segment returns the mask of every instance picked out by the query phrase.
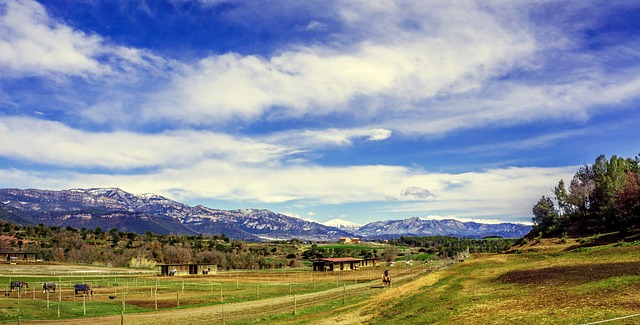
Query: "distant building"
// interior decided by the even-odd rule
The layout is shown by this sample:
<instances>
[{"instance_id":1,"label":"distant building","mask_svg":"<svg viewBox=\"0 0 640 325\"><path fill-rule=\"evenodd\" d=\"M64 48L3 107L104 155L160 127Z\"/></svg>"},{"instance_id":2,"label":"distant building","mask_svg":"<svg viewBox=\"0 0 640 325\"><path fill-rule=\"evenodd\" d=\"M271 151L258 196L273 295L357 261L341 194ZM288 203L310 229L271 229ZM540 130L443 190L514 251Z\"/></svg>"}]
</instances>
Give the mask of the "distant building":
<instances>
[{"instance_id":1,"label":"distant building","mask_svg":"<svg viewBox=\"0 0 640 325\"><path fill-rule=\"evenodd\" d=\"M380 260L376 258L368 258L364 259L349 257L344 258L321 258L317 260L313 261L313 271L338 271L355 270L361 267L380 266Z\"/></svg>"},{"instance_id":2,"label":"distant building","mask_svg":"<svg viewBox=\"0 0 640 325\"><path fill-rule=\"evenodd\" d=\"M354 243L359 243L361 242L360 238L351 238L351 242Z\"/></svg>"},{"instance_id":3,"label":"distant building","mask_svg":"<svg viewBox=\"0 0 640 325\"><path fill-rule=\"evenodd\" d=\"M174 263L172 264L158 264L160 275L166 276L171 275L185 275L208 274L215 274L217 271L217 266L209 264L201 264L179 263Z\"/></svg>"},{"instance_id":4,"label":"distant building","mask_svg":"<svg viewBox=\"0 0 640 325\"><path fill-rule=\"evenodd\" d=\"M36 260L36 253L28 252L0 252L0 260L9 262L13 263L14 262L35 262Z\"/></svg>"},{"instance_id":5,"label":"distant building","mask_svg":"<svg viewBox=\"0 0 640 325\"><path fill-rule=\"evenodd\" d=\"M351 238L347 237L341 237L340 239L339 237L339 242L342 243L348 243L352 242Z\"/></svg>"}]
</instances>

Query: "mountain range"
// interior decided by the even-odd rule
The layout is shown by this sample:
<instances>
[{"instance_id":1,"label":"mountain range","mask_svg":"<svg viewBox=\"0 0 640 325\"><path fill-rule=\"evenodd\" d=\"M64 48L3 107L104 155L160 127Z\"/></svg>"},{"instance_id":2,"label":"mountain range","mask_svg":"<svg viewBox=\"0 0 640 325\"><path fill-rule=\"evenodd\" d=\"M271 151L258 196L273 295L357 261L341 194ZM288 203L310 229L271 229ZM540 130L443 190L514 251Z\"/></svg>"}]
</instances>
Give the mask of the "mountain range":
<instances>
[{"instance_id":1,"label":"mountain range","mask_svg":"<svg viewBox=\"0 0 640 325\"><path fill-rule=\"evenodd\" d=\"M103 230L115 228L121 231L141 233L148 231L160 234L207 235L224 234L230 238L252 241L287 240L294 238L310 241L334 241L342 237L359 237L363 239L388 239L403 236L431 236L438 235L479 238L489 236L499 236L507 238L521 238L531 230L530 226L509 223L497 224L485 224L452 220L428 220L416 218L400 220L377 221L362 226L339 219L322 224L261 209L220 210L198 205L193 207L155 194L132 194L117 188L101 188L57 190L23 189L6 188L0 190L0 219L21 224L42 224L53 226L93 229L100 226Z\"/></svg>"}]
</instances>

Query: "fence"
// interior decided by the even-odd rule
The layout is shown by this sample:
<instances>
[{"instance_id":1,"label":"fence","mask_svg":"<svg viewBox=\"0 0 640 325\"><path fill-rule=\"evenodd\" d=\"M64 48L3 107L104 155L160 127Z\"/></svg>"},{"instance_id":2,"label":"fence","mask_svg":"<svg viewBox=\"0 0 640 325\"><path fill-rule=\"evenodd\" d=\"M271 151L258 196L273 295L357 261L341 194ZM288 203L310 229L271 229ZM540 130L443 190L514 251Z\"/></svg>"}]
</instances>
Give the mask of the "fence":
<instances>
[{"instance_id":1,"label":"fence","mask_svg":"<svg viewBox=\"0 0 640 325\"><path fill-rule=\"evenodd\" d=\"M29 308L50 309L47 319L52 320L73 317L86 317L121 314L122 321L134 323L131 318L157 317L157 312L141 314L146 311L173 310L195 305L208 306L201 322L190 316L190 323L209 323L213 314L219 314L219 321L224 322L247 317L246 308L253 304L261 306L261 312L252 312L252 318L291 312L295 314L298 310L330 301L344 302L356 294L368 294L380 289L382 268L368 267L355 271L333 272L314 272L307 268L265 271L261 270L220 272L216 274L173 277L165 277L138 275L125 275L111 276L95 274L87 275L27 276L19 277L13 274L8 280L22 278L32 282L28 292L9 293L14 298L22 299L22 314L16 315L24 319ZM391 268L394 285L408 281L421 274L444 267L443 262L429 264L407 265ZM72 286L77 283L90 283L96 291L94 296L75 296ZM42 292L42 282L56 281L56 294Z\"/></svg>"}]
</instances>

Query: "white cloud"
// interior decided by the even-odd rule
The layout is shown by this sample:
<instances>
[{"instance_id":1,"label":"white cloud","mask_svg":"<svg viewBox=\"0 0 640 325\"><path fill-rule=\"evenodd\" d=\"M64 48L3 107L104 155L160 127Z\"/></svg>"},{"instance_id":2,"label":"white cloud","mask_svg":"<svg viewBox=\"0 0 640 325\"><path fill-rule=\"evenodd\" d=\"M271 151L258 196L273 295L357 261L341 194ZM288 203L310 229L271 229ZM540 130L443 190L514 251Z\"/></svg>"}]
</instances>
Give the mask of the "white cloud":
<instances>
[{"instance_id":1,"label":"white cloud","mask_svg":"<svg viewBox=\"0 0 640 325\"><path fill-rule=\"evenodd\" d=\"M70 128L60 123L19 117L9 117L0 120L0 131L3 141L0 145L0 156L38 163L70 167L102 168L118 170L126 170L138 168L176 167L188 165L206 159L234 161L239 164L259 164L267 166L290 153L287 148L274 144L262 143L246 138L239 138L207 131L169 131L159 134L140 134L128 132L94 133Z\"/></svg>"},{"instance_id":2,"label":"white cloud","mask_svg":"<svg viewBox=\"0 0 640 325\"><path fill-rule=\"evenodd\" d=\"M428 213L454 215L460 218L491 218L512 219L518 217L528 219L531 214L531 208L542 195L551 195L552 188L562 179L567 180L572 178L578 167L541 168L535 167L494 169L481 172L472 172L457 174L428 174L418 175L412 180L425 182L430 180L433 185L428 187L439 194L428 201L420 201L404 202L387 206L385 211L395 213L423 214Z\"/></svg>"},{"instance_id":3,"label":"white cloud","mask_svg":"<svg viewBox=\"0 0 640 325\"><path fill-rule=\"evenodd\" d=\"M535 41L524 32L514 32L513 26L503 24L502 18L473 5L461 5L452 7L440 6L396 9L389 13L384 10L395 5L390 2L381 2L377 7L368 2L346 4L341 12L351 11L357 14L356 23L346 19L348 33L354 29L376 31L363 34L349 46L333 46L329 44L293 45L268 57L233 54L211 56L203 59L190 69L174 77L172 82L146 106L146 119L167 119L197 124L209 124L224 123L231 119L254 120L260 118L296 118L304 116L323 116L337 113L355 117L364 122L388 111L414 111L422 116L424 107L414 103L455 94L464 94L478 88L487 79L503 73L515 65L526 64L535 50ZM403 26L407 20L428 24L412 30ZM380 16L385 19L371 19ZM439 114L437 110L431 116Z\"/></svg>"},{"instance_id":4,"label":"white cloud","mask_svg":"<svg viewBox=\"0 0 640 325\"><path fill-rule=\"evenodd\" d=\"M21 0L3 1L0 5L4 14L0 17L0 67L5 74L18 75L36 75L52 73L73 74L100 74L109 69L102 65L95 59L95 55L100 52L101 41L98 36L86 34L72 29L49 18L44 7L35 1Z\"/></svg>"},{"instance_id":5,"label":"white cloud","mask_svg":"<svg viewBox=\"0 0 640 325\"><path fill-rule=\"evenodd\" d=\"M553 186L561 179L570 179L578 168L512 168L488 170L484 172L453 174L431 173L395 166L361 166L339 167L305 166L276 167L264 166L246 166L219 160L205 160L180 168L166 168L144 174L128 175L114 175L86 174L75 172L41 174L11 170L2 170L2 186L11 186L14 180L19 178L24 186L42 187L46 183L47 188L74 187L98 187L117 186L135 193L152 192L183 200L197 198L213 198L219 200L262 202L272 204L296 201L299 207L360 202L385 202L385 197L398 193L412 184L423 184L439 194L427 201L388 201L380 211L386 214L409 214L414 215L435 214L454 215L459 218L495 219L529 221L533 204L543 195L549 195ZM451 183L460 184L452 187Z\"/></svg>"},{"instance_id":6,"label":"white cloud","mask_svg":"<svg viewBox=\"0 0 640 325\"><path fill-rule=\"evenodd\" d=\"M171 60L164 59L145 50L111 44L99 35L76 29L49 16L45 7L36 1L26 0L0 1L0 71L4 77L42 76L56 80L61 76L79 76L100 79L106 92L122 83L132 83L140 79L144 73L147 78L155 78L160 74L164 74L161 69L174 69L178 64Z\"/></svg>"},{"instance_id":7,"label":"white cloud","mask_svg":"<svg viewBox=\"0 0 640 325\"><path fill-rule=\"evenodd\" d=\"M414 186L411 186L406 188L401 192L400 197L403 199L427 199L430 197L436 196L430 191L426 189Z\"/></svg>"},{"instance_id":8,"label":"white cloud","mask_svg":"<svg viewBox=\"0 0 640 325\"><path fill-rule=\"evenodd\" d=\"M207 131L182 130L168 131L157 134L144 134L120 131L112 132L90 132L71 128L58 122L22 117L7 117L0 120L0 135L4 140L0 146L0 156L38 163L70 167L103 168L123 171L138 168L157 168L185 166L205 160L217 160L228 161L243 165L251 165L278 166L293 155L320 148L338 146L351 145L353 139L363 138L372 141L380 141L390 136L390 131L378 129L355 129L343 130L335 129L308 131L288 131L256 138L238 137Z\"/></svg>"}]
</instances>

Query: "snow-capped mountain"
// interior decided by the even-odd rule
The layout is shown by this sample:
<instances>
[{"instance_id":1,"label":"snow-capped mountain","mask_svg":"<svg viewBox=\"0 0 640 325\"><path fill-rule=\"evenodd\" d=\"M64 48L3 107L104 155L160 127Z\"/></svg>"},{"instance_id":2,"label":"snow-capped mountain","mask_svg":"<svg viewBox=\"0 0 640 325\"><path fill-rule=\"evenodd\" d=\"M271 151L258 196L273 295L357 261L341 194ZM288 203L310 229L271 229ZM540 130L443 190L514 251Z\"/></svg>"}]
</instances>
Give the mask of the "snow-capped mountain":
<instances>
[{"instance_id":1,"label":"snow-capped mountain","mask_svg":"<svg viewBox=\"0 0 640 325\"><path fill-rule=\"evenodd\" d=\"M124 231L143 233L149 231L162 234L211 235L225 233L229 238L255 241L268 240L287 240L293 238L312 241L334 241L341 237L355 236L365 239L378 239L405 236L419 236L442 235L468 237L498 236L516 238L523 237L532 227L515 224L484 224L451 220L424 220L417 218L373 222L363 226L341 219L335 219L322 224L261 209L222 210L199 206L192 207L154 194L132 194L117 188L65 189L60 191L31 189L0 189L0 219L23 224L43 224L54 226L93 229L100 226L104 230L115 228Z\"/></svg>"},{"instance_id":2,"label":"snow-capped mountain","mask_svg":"<svg viewBox=\"0 0 640 325\"><path fill-rule=\"evenodd\" d=\"M193 207L153 194L138 195L129 193L117 188L93 189L76 189L56 191L31 189L0 189L0 215L18 211L22 214L20 220L35 224L41 223L54 226L92 229L98 227L105 229L115 228L140 233L151 231L155 233L169 233L195 235L199 234L210 235L223 233L232 239L255 240L285 240L293 238L318 241L332 241L350 234L339 229L261 209L221 210L199 206Z\"/></svg>"},{"instance_id":3,"label":"snow-capped mountain","mask_svg":"<svg viewBox=\"0 0 640 325\"><path fill-rule=\"evenodd\" d=\"M491 224L485 224L473 222L463 222L451 219L441 220L426 220L415 217L402 220L392 220L373 222L365 225L358 230L357 234L365 238L391 238L401 236L434 236L439 235L459 237L467 237L478 238L490 236L498 236L508 238L521 238L531 230L531 226L511 223Z\"/></svg>"},{"instance_id":4,"label":"snow-capped mountain","mask_svg":"<svg viewBox=\"0 0 640 325\"><path fill-rule=\"evenodd\" d=\"M337 228L348 232L356 233L357 231L362 225L346 220L338 218L336 218L322 223L324 224L324 225Z\"/></svg>"}]
</instances>

